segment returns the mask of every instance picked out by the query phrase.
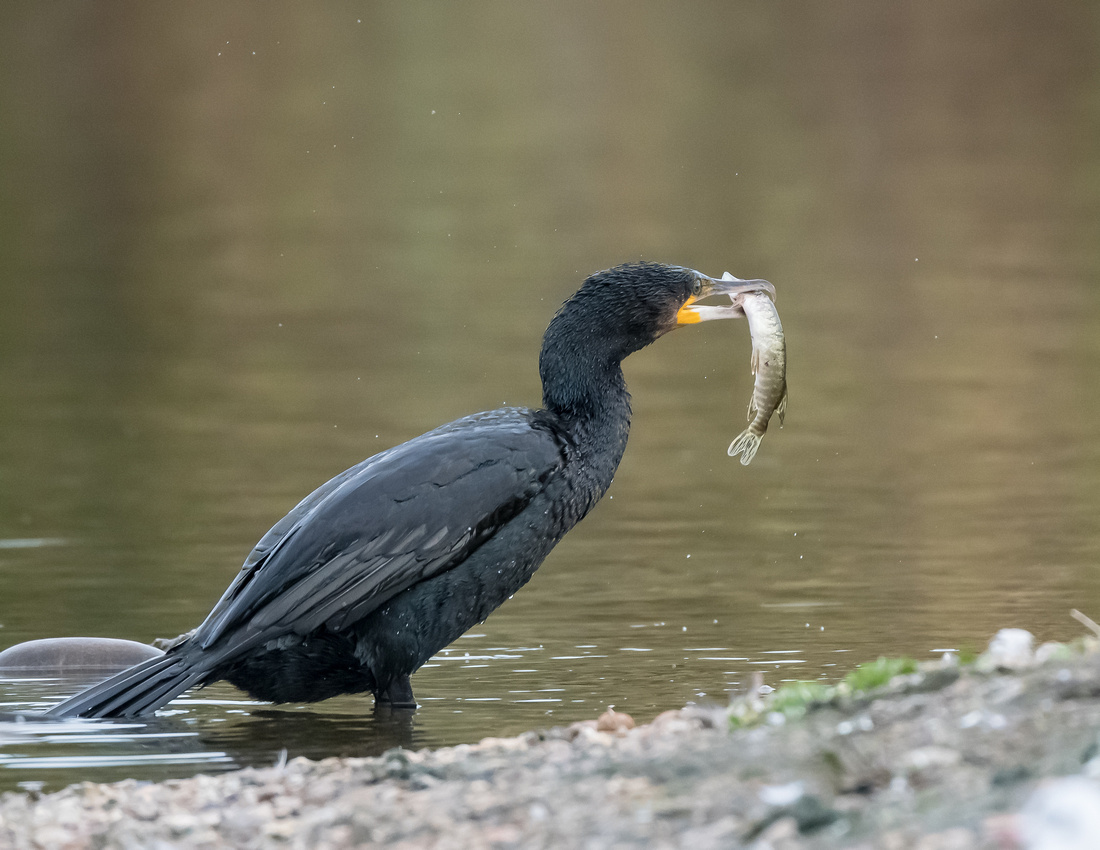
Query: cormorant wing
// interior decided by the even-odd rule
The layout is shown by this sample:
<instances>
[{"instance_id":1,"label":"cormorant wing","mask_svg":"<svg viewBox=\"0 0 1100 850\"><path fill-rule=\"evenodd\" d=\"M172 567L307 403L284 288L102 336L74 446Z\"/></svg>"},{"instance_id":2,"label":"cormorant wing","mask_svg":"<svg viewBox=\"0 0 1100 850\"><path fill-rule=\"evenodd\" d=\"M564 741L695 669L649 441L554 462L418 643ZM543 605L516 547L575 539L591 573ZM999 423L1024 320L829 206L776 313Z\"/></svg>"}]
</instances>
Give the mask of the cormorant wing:
<instances>
[{"instance_id":1,"label":"cormorant wing","mask_svg":"<svg viewBox=\"0 0 1100 850\"><path fill-rule=\"evenodd\" d=\"M363 461L316 489L265 535L246 559L242 569L191 640L206 649L228 633L244 629L246 635L305 634L326 623L336 629L372 611L394 595L463 561L469 554L527 505L564 461L561 447L549 430L533 425L530 410L512 409L463 418Z\"/></svg>"}]
</instances>

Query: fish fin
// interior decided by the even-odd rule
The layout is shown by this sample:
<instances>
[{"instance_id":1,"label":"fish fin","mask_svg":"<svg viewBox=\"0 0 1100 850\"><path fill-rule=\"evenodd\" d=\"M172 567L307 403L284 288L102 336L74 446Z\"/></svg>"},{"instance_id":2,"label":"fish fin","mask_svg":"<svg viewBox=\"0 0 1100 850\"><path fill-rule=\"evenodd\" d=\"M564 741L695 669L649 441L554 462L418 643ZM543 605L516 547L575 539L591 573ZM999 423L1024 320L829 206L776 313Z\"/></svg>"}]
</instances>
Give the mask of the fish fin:
<instances>
[{"instance_id":1,"label":"fish fin","mask_svg":"<svg viewBox=\"0 0 1100 850\"><path fill-rule=\"evenodd\" d=\"M757 414L757 408L755 402L755 392L750 397L750 399L747 411L747 421L752 422Z\"/></svg>"},{"instance_id":2,"label":"fish fin","mask_svg":"<svg viewBox=\"0 0 1100 850\"><path fill-rule=\"evenodd\" d=\"M752 350L751 358L750 362L751 374L755 376L756 375L759 363L759 357L760 353L758 349L754 346Z\"/></svg>"},{"instance_id":3,"label":"fish fin","mask_svg":"<svg viewBox=\"0 0 1100 850\"><path fill-rule=\"evenodd\" d=\"M781 427L783 423L788 399L788 394L786 386L784 385L782 398L776 408L776 411Z\"/></svg>"},{"instance_id":4,"label":"fish fin","mask_svg":"<svg viewBox=\"0 0 1100 850\"><path fill-rule=\"evenodd\" d=\"M738 453L742 455L740 461L741 465L748 465L756 454L761 441L761 436L754 434L747 428L732 442L728 449L728 455L734 458Z\"/></svg>"}]
</instances>

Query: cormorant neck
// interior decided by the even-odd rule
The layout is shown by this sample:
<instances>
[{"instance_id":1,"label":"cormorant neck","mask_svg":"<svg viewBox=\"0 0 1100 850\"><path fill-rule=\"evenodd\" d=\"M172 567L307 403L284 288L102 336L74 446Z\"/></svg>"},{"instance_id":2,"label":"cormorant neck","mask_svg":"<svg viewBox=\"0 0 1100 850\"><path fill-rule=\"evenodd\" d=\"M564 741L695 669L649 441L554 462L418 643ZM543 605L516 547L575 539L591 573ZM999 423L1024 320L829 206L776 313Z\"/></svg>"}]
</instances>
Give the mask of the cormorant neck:
<instances>
[{"instance_id":1,"label":"cormorant neck","mask_svg":"<svg viewBox=\"0 0 1100 850\"><path fill-rule=\"evenodd\" d=\"M551 323L545 335L539 361L539 369L543 387L543 402L545 409L566 422L591 422L615 420L629 424L630 412L629 397L621 368L621 361L629 352L617 347L614 342L590 326L581 327L568 302Z\"/></svg>"},{"instance_id":2,"label":"cormorant neck","mask_svg":"<svg viewBox=\"0 0 1100 850\"><path fill-rule=\"evenodd\" d=\"M576 521L590 510L609 488L625 450L629 433L631 414L630 401L619 359L594 356L592 352L568 344L567 340L556 341L547 338L540 357L540 372L543 383L543 403L546 411L567 441L563 448L572 473L572 481L577 490Z\"/></svg>"},{"instance_id":3,"label":"cormorant neck","mask_svg":"<svg viewBox=\"0 0 1100 850\"><path fill-rule=\"evenodd\" d=\"M568 304L551 323L545 336L539 362L543 388L543 403L546 411L567 436L569 443L568 456L578 461L573 467L576 482L586 494L578 518L586 513L609 487L626 447L631 417L630 401L620 363L629 351L617 351L607 336L588 325L582 329L573 323L567 313Z\"/></svg>"}]
</instances>

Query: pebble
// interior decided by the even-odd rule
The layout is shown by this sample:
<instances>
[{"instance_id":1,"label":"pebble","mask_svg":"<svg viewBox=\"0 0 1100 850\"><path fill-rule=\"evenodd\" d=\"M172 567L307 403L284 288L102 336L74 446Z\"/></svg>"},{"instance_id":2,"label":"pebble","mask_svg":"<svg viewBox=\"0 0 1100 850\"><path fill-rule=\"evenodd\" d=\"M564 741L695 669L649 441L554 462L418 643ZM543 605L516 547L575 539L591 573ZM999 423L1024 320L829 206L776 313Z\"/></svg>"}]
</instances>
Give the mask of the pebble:
<instances>
[{"instance_id":1,"label":"pebble","mask_svg":"<svg viewBox=\"0 0 1100 850\"><path fill-rule=\"evenodd\" d=\"M1006 628L997 632L990 642L987 651L978 659L979 666L988 669L1021 670L1033 664L1035 658L1032 651L1034 636L1026 630L1017 628Z\"/></svg>"},{"instance_id":2,"label":"pebble","mask_svg":"<svg viewBox=\"0 0 1100 850\"><path fill-rule=\"evenodd\" d=\"M613 708L609 708L598 718L596 727L598 732L609 732L616 733L635 728L635 723L633 719L629 714L622 712L616 712Z\"/></svg>"}]
</instances>

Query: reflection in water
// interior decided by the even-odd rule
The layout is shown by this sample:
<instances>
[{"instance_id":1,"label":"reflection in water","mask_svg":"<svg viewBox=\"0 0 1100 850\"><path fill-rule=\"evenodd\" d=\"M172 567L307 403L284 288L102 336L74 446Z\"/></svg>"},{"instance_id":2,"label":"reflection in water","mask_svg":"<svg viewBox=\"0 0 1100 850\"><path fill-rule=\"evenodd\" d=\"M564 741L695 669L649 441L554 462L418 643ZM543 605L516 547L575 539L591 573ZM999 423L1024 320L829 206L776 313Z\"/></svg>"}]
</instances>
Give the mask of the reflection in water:
<instances>
[{"instance_id":1,"label":"reflection in water","mask_svg":"<svg viewBox=\"0 0 1100 850\"><path fill-rule=\"evenodd\" d=\"M420 9L382 2L361 13L288 5L251 17L231 7L151 13L138 4L102 17L82 5L9 4L0 9L0 152L8 179L0 204L0 542L0 607L0 646L65 634L142 639L179 634L199 623L261 533L315 486L366 456L470 411L538 402L536 350L549 316L587 273L637 256L774 281L788 342L791 417L749 469L724 456L749 391L747 330L742 324L671 336L626 364L635 412L631 442L608 498L558 548L528 587L415 678L424 707L411 721L412 742L448 743L594 716L608 703L645 717L694 699L720 699L757 667L770 679L832 677L873 656L981 646L999 626L1024 626L1049 639L1077 634L1067 610L1100 606L1100 396L1098 65L1093 12L1079 6L815 4L675 6L644 3ZM329 717L327 731L294 731L317 753L372 734L369 699L304 709L185 705L200 751L250 764L249 746L218 742L222 730L265 729L254 759L274 761L292 725ZM7 683L3 702L27 705L35 697Z\"/></svg>"},{"instance_id":2,"label":"reflection in water","mask_svg":"<svg viewBox=\"0 0 1100 850\"><path fill-rule=\"evenodd\" d=\"M61 539L41 538L10 538L8 539L0 539L0 549L22 549L35 548L49 546L58 546L65 545L66 541Z\"/></svg>"}]
</instances>

